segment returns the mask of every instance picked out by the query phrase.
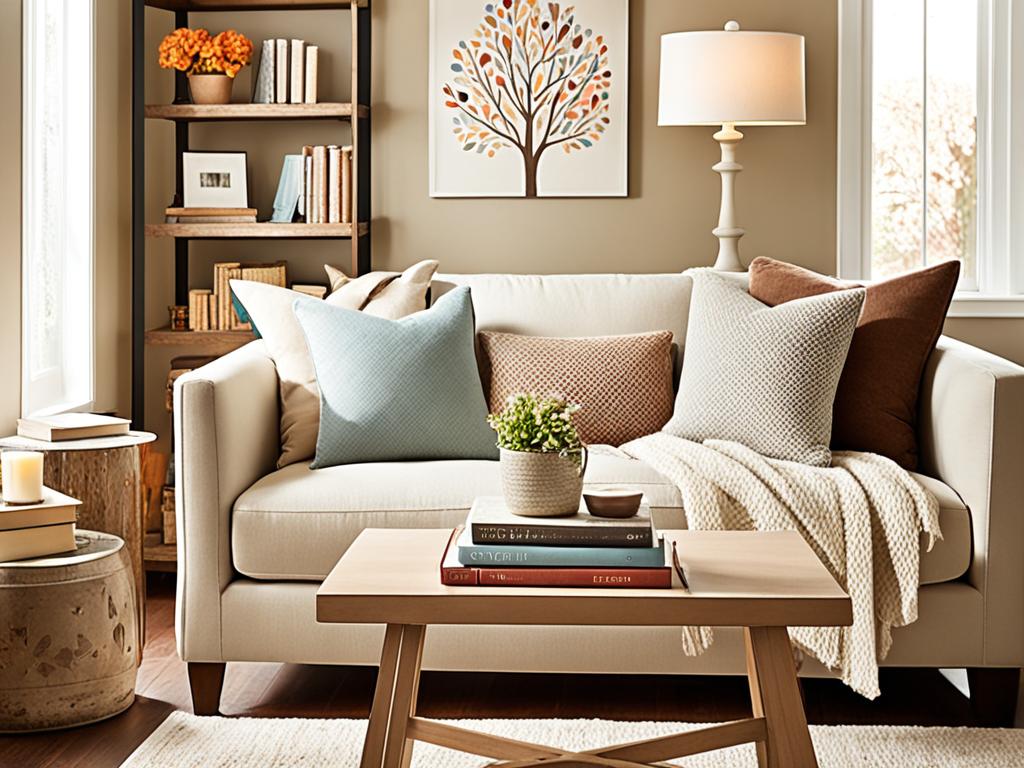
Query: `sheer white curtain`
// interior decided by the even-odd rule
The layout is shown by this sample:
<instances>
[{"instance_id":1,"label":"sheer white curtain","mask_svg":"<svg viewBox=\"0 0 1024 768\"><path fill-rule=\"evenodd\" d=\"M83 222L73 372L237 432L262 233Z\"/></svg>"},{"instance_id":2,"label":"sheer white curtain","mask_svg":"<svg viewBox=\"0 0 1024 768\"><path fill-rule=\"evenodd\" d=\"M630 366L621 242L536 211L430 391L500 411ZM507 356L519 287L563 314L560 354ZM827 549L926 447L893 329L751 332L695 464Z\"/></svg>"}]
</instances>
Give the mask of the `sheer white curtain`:
<instances>
[{"instance_id":1,"label":"sheer white curtain","mask_svg":"<svg viewBox=\"0 0 1024 768\"><path fill-rule=\"evenodd\" d=\"M23 0L23 122L22 231L23 293L22 414L44 413L91 407L93 397L94 259L93 217L94 199L93 138L94 0Z\"/></svg>"}]
</instances>

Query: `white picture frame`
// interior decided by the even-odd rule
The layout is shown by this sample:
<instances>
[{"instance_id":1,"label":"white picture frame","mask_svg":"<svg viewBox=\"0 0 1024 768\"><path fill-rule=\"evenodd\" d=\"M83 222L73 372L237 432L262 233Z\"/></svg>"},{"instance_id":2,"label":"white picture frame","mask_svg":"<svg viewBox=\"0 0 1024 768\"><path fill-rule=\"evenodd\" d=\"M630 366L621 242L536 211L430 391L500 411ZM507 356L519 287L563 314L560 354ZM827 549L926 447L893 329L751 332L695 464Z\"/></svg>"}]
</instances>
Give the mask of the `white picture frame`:
<instances>
[{"instance_id":1,"label":"white picture frame","mask_svg":"<svg viewBox=\"0 0 1024 768\"><path fill-rule=\"evenodd\" d=\"M182 154L183 170L183 205L187 208L248 208L247 168L247 156L245 152L225 152L187 151Z\"/></svg>"},{"instance_id":2,"label":"white picture frame","mask_svg":"<svg viewBox=\"0 0 1024 768\"><path fill-rule=\"evenodd\" d=\"M431 197L624 197L628 195L628 128L629 0L577 0L573 5L541 3L529 4L513 2L507 10L502 0L431 0L429 40L429 193ZM566 73L551 69L551 82L538 82L539 68L533 78L538 96L526 111L540 130L531 139L532 152L524 151L527 118L508 107L523 90L511 86L509 72L530 53L521 49L518 35L503 35L503 28L518 23L509 15L521 8L529 28L557 37L564 26L570 29L561 39L548 42L566 49L561 60L570 71L563 84L556 81ZM552 107L545 95L557 93L570 100L553 124L541 110ZM554 7L562 15L553 25L550 16ZM490 119L499 106L503 111L501 120ZM536 25L530 23L530 14L539 14ZM511 50L503 51L505 39L510 40ZM554 135L568 125L571 133ZM584 76L571 79L578 68ZM547 141L537 141L542 130ZM541 150L536 160L527 159ZM589 69L596 62L596 73Z\"/></svg>"}]
</instances>

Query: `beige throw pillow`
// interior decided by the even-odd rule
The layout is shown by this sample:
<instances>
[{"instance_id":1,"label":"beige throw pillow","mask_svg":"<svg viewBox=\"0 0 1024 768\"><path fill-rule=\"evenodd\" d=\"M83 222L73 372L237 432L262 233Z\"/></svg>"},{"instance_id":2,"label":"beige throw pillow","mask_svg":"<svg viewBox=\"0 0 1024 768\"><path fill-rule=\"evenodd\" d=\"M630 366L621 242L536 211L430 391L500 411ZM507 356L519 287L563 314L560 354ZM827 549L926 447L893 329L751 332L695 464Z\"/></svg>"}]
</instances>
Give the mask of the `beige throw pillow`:
<instances>
[{"instance_id":1,"label":"beige throw pillow","mask_svg":"<svg viewBox=\"0 0 1024 768\"><path fill-rule=\"evenodd\" d=\"M672 414L673 400L672 332L667 330L650 333L582 338L537 337L495 332L479 332L482 376L491 412L499 412L511 395L526 392L542 395L558 394L582 406L572 419L584 443L618 445L660 430Z\"/></svg>"},{"instance_id":2,"label":"beige throw pillow","mask_svg":"<svg viewBox=\"0 0 1024 768\"><path fill-rule=\"evenodd\" d=\"M738 442L768 457L818 466L829 466L833 401L866 292L859 288L797 299L771 308L752 297L740 283L709 270L691 270L694 282L680 385L673 416L663 431L698 442L714 438Z\"/></svg>"},{"instance_id":3,"label":"beige throw pillow","mask_svg":"<svg viewBox=\"0 0 1024 768\"><path fill-rule=\"evenodd\" d=\"M350 278L340 269L325 264L325 269L331 284L331 292L327 299L332 305L362 311L371 315L388 319L398 319L425 308L425 296L439 264L437 260L424 260L402 272L374 272L355 278Z\"/></svg>"},{"instance_id":4,"label":"beige throw pillow","mask_svg":"<svg viewBox=\"0 0 1024 768\"><path fill-rule=\"evenodd\" d=\"M317 302L321 300L284 288L250 281L231 280L231 288L259 331L276 366L279 379L280 409L280 440L281 450L278 468L314 457L319 427L319 394L315 371L304 334L292 308L296 301ZM410 275L409 280L402 282L400 288L391 292L387 301L355 302L351 292L333 293L324 300L331 305L364 311L393 320L426 308L426 295L431 277L439 264L435 261L425 261L411 267L397 279ZM362 277L349 283L369 284ZM422 276L428 274L425 284Z\"/></svg>"}]
</instances>

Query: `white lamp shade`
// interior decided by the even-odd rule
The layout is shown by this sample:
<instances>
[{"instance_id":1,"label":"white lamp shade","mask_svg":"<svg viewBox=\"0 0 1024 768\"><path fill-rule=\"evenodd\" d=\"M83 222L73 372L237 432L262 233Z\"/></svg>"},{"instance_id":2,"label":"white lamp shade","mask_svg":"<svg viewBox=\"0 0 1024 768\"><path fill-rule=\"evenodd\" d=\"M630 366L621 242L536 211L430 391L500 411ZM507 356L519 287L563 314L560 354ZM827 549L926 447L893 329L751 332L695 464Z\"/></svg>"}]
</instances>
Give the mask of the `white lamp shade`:
<instances>
[{"instance_id":1,"label":"white lamp shade","mask_svg":"<svg viewBox=\"0 0 1024 768\"><path fill-rule=\"evenodd\" d=\"M806 123L804 37L796 34L738 30L734 31L700 31L671 33L662 35L658 125L790 125Z\"/></svg>"}]
</instances>

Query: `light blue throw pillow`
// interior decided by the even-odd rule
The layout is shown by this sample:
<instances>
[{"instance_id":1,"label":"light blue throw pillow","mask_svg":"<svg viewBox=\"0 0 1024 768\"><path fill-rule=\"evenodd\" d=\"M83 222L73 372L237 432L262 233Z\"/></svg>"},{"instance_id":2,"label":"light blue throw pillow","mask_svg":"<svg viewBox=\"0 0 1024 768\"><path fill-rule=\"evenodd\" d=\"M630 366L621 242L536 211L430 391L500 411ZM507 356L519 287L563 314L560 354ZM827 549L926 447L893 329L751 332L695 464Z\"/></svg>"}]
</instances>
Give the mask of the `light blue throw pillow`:
<instances>
[{"instance_id":1,"label":"light blue throw pillow","mask_svg":"<svg viewBox=\"0 0 1024 768\"><path fill-rule=\"evenodd\" d=\"M495 436L486 422L487 408L475 356L473 311L469 287L460 287L441 297L433 307L398 320L389 320L319 302L296 301L293 309L304 332L317 375L320 392L320 426L313 468L372 461L451 459L498 459Z\"/></svg>"}]
</instances>

